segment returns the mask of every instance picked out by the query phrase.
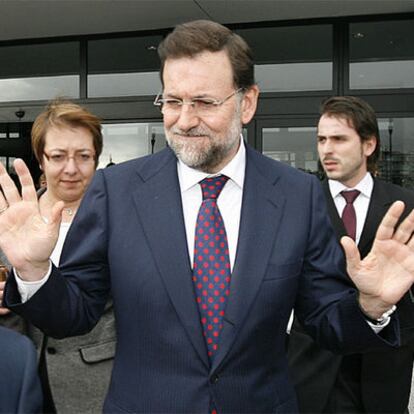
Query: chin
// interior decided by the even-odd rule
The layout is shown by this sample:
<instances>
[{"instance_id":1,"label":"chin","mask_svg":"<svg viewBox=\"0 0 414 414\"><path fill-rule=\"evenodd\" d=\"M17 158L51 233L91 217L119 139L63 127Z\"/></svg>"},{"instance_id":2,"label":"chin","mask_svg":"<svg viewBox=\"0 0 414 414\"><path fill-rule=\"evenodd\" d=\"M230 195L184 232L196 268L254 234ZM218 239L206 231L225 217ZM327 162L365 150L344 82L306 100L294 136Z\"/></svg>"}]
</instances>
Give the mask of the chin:
<instances>
[{"instance_id":1,"label":"chin","mask_svg":"<svg viewBox=\"0 0 414 414\"><path fill-rule=\"evenodd\" d=\"M337 172L332 172L334 171L328 172L330 171L325 171L326 176L330 179L335 180L340 180L341 176L342 175Z\"/></svg>"},{"instance_id":2,"label":"chin","mask_svg":"<svg viewBox=\"0 0 414 414\"><path fill-rule=\"evenodd\" d=\"M60 199L66 202L74 202L81 199L84 193L85 192L80 192L79 190L77 191L69 192L67 191L63 193L60 194Z\"/></svg>"}]
</instances>

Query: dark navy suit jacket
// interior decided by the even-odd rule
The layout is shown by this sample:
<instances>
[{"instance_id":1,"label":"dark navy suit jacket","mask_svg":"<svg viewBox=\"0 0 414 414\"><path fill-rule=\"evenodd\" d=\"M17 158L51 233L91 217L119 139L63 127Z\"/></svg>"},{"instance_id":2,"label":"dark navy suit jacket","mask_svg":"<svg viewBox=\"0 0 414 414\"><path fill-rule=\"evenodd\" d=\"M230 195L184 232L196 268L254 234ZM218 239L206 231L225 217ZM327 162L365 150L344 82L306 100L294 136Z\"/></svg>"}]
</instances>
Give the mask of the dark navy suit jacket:
<instances>
[{"instance_id":1,"label":"dark navy suit jacket","mask_svg":"<svg viewBox=\"0 0 414 414\"><path fill-rule=\"evenodd\" d=\"M22 413L29 414L42 412L42 393L40 383L37 372L37 361L36 352L34 346L28 338L16 332L0 326L0 413L8 414L15 413Z\"/></svg>"},{"instance_id":2,"label":"dark navy suit jacket","mask_svg":"<svg viewBox=\"0 0 414 414\"><path fill-rule=\"evenodd\" d=\"M102 313L110 289L113 295L118 340L112 378L104 409L108 412L167 413L208 413L212 400L219 413L276 413L297 412L295 392L289 378L285 346L285 330L292 308L311 334L335 351L358 351L368 346L383 347L389 342L398 345L399 325L396 318L381 339L373 333L365 321L356 301L356 293L345 275L343 256L329 221L319 182L316 178L268 158L247 147L246 169L238 243L229 296L217 354L211 366L207 353L194 294L177 171L177 159L169 148L154 155L97 171L71 227L63 250L60 270L54 269L48 282L25 304L21 306L13 277L9 278L5 292L6 304L44 329L48 335L59 337L84 333L90 330Z\"/></svg>"},{"instance_id":3,"label":"dark navy suit jacket","mask_svg":"<svg viewBox=\"0 0 414 414\"><path fill-rule=\"evenodd\" d=\"M322 412L332 392L336 380L343 368L348 369L351 365L355 371L352 378L359 386L361 403L365 412L374 413L402 413L406 411L409 400L413 367L414 353L414 304L408 292L397 305L401 330L402 346L398 349L389 349L381 351L364 353L344 358L321 348L304 330L296 320L293 325L290 335L288 356L293 378L298 395L300 411L304 413L311 413ZM399 200L406 202L406 215L414 208L414 193L398 186L374 178L374 186L364 226L358 246L361 256L365 257L370 251L379 225L386 212L394 201ZM329 189L328 180L323 180L323 185L328 213L338 239L347 234L336 208Z\"/></svg>"}]
</instances>

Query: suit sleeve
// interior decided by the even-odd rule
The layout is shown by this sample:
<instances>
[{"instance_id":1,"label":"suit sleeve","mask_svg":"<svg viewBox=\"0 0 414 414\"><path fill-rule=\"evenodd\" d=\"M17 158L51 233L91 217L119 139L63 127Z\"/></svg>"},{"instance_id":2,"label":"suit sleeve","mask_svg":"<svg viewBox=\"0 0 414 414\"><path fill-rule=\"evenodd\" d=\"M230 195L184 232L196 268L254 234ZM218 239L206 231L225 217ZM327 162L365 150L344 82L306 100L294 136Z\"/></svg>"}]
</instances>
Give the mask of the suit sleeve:
<instances>
[{"instance_id":1,"label":"suit sleeve","mask_svg":"<svg viewBox=\"0 0 414 414\"><path fill-rule=\"evenodd\" d=\"M35 349L33 343L26 337L18 333L0 326L0 371L2 376L2 380L0 390L0 413L25 413L29 414L42 412L42 407L43 401L40 381L37 371L37 358Z\"/></svg>"},{"instance_id":2,"label":"suit sleeve","mask_svg":"<svg viewBox=\"0 0 414 414\"><path fill-rule=\"evenodd\" d=\"M343 253L332 228L327 212L323 194L320 185L314 180L312 186L310 224L302 277L300 282L295 309L295 313L307 332L318 342L323 346L337 353L350 352L361 352L371 349L399 345L399 326L397 318L393 317L392 322L380 335L376 335L366 322L357 302L357 291L345 271L346 266Z\"/></svg>"},{"instance_id":3,"label":"suit sleeve","mask_svg":"<svg viewBox=\"0 0 414 414\"><path fill-rule=\"evenodd\" d=\"M49 336L60 338L87 333L94 327L104 311L110 288L110 282L106 251L107 241L107 202L106 189L103 174L98 170L84 197L66 238L62 253L59 270L53 266L50 278L28 302L21 303L13 273L11 273L6 284L5 295L5 305L31 322Z\"/></svg>"},{"instance_id":4,"label":"suit sleeve","mask_svg":"<svg viewBox=\"0 0 414 414\"><path fill-rule=\"evenodd\" d=\"M41 387L37 369L37 358L35 348L28 338L24 337L21 337L22 347L19 357L24 362L23 373L19 397L18 400L18 407L17 412L22 413L40 413L42 410L42 406L43 400Z\"/></svg>"}]
</instances>

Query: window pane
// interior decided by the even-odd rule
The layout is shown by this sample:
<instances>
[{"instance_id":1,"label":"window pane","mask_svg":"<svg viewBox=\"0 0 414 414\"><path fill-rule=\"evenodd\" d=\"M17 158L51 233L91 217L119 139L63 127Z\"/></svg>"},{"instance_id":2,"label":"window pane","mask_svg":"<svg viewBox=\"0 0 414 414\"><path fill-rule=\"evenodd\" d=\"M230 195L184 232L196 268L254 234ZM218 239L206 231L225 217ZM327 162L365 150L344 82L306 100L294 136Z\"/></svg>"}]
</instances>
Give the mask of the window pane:
<instances>
[{"instance_id":1,"label":"window pane","mask_svg":"<svg viewBox=\"0 0 414 414\"><path fill-rule=\"evenodd\" d=\"M144 72L140 73L108 74L88 75L88 96L91 97L128 96L145 95L156 95L162 88L158 72Z\"/></svg>"},{"instance_id":2,"label":"window pane","mask_svg":"<svg viewBox=\"0 0 414 414\"><path fill-rule=\"evenodd\" d=\"M59 43L7 46L0 47L0 102L27 100L44 100L62 96L73 98L79 98L79 73L80 69L79 42L59 42Z\"/></svg>"},{"instance_id":3,"label":"window pane","mask_svg":"<svg viewBox=\"0 0 414 414\"><path fill-rule=\"evenodd\" d=\"M392 118L390 119L379 119L379 123L381 146L381 157L379 165L379 176L384 179L409 188L414 189L414 118Z\"/></svg>"},{"instance_id":4,"label":"window pane","mask_svg":"<svg viewBox=\"0 0 414 414\"><path fill-rule=\"evenodd\" d=\"M156 152L166 147L166 143L163 125L162 123L124 123L120 124L103 124L103 149L98 168L104 168L111 162L116 164L124 161Z\"/></svg>"},{"instance_id":5,"label":"window pane","mask_svg":"<svg viewBox=\"0 0 414 414\"><path fill-rule=\"evenodd\" d=\"M94 40L88 42L88 97L151 95L155 95L159 92L161 85L158 72L160 65L157 53L157 47L162 38L161 36L147 36L143 37L136 37Z\"/></svg>"},{"instance_id":6,"label":"window pane","mask_svg":"<svg viewBox=\"0 0 414 414\"><path fill-rule=\"evenodd\" d=\"M67 76L51 77L46 77L10 79L0 79L0 102L30 100L46 100L55 98L61 96L72 98L79 98L79 76Z\"/></svg>"},{"instance_id":7,"label":"window pane","mask_svg":"<svg viewBox=\"0 0 414 414\"><path fill-rule=\"evenodd\" d=\"M0 47L0 78L32 77L45 76L61 76L78 74L80 69L79 48L79 42L59 42L57 43L36 44L28 45L6 46Z\"/></svg>"},{"instance_id":8,"label":"window pane","mask_svg":"<svg viewBox=\"0 0 414 414\"><path fill-rule=\"evenodd\" d=\"M350 89L369 89L414 88L414 20L403 20L401 21L369 22L355 23L350 25Z\"/></svg>"},{"instance_id":9,"label":"window pane","mask_svg":"<svg viewBox=\"0 0 414 414\"><path fill-rule=\"evenodd\" d=\"M261 92L269 92L276 91L280 92L297 91L311 91L332 89L332 63L326 62L321 62L317 63L301 63L281 64L255 65L256 80ZM311 76L313 82L308 82Z\"/></svg>"},{"instance_id":10,"label":"window pane","mask_svg":"<svg viewBox=\"0 0 414 414\"><path fill-rule=\"evenodd\" d=\"M279 128L262 128L263 138L263 153L270 157L307 172L314 173L318 173L318 156L316 148L316 139L317 131L316 127L283 127Z\"/></svg>"},{"instance_id":11,"label":"window pane","mask_svg":"<svg viewBox=\"0 0 414 414\"><path fill-rule=\"evenodd\" d=\"M308 26L282 27L256 28L252 29L242 29L237 31L249 44L253 50L256 74L256 81L263 92L284 91L332 90L332 25L310 25ZM318 47L308 47L310 43Z\"/></svg>"}]
</instances>

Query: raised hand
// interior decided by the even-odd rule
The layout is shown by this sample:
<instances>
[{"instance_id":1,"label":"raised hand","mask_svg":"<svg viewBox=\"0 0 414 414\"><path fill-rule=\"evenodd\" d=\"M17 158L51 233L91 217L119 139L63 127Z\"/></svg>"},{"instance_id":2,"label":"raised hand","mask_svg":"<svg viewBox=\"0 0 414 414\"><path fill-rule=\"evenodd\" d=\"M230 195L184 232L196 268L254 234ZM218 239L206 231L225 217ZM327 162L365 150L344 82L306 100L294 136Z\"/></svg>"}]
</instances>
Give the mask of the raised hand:
<instances>
[{"instance_id":1,"label":"raised hand","mask_svg":"<svg viewBox=\"0 0 414 414\"><path fill-rule=\"evenodd\" d=\"M373 246L369 254L361 261L358 249L354 241L348 237L342 237L341 243L345 251L348 273L359 291L359 303L364 312L372 318L377 318L399 301L410 288L414 282L414 240L412 236L414 229L414 209L396 229L397 223L404 210L404 203L398 200L390 208L384 217L377 231Z\"/></svg>"},{"instance_id":2,"label":"raised hand","mask_svg":"<svg viewBox=\"0 0 414 414\"><path fill-rule=\"evenodd\" d=\"M29 281L40 280L45 274L49 265L48 260L53 250L57 240L63 206L63 202L59 202L53 207L51 216L46 223L40 213L38 199L32 178L26 165L20 158L14 161L15 170L19 178L22 188L21 197L13 181L7 173L4 167L0 162L0 184L3 194L0 193L0 247L12 266L16 268L22 278Z\"/></svg>"}]
</instances>

